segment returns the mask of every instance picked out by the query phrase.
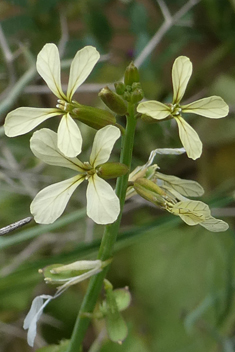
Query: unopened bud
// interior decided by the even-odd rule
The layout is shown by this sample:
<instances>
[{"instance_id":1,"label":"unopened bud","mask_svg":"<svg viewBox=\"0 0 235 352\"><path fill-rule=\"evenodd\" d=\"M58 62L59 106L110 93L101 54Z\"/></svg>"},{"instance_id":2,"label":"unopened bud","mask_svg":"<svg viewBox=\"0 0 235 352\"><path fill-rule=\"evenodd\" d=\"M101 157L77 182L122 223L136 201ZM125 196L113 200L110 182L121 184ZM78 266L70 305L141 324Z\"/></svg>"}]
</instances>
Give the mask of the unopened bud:
<instances>
[{"instance_id":1,"label":"unopened bud","mask_svg":"<svg viewBox=\"0 0 235 352\"><path fill-rule=\"evenodd\" d=\"M112 91L107 87L104 87L99 93L98 95L107 106L113 111L117 114L121 115L125 115L127 111L127 107L126 104L122 98L117 94Z\"/></svg>"},{"instance_id":2,"label":"unopened bud","mask_svg":"<svg viewBox=\"0 0 235 352\"><path fill-rule=\"evenodd\" d=\"M82 122L93 128L98 130L108 125L115 125L116 121L115 116L111 113L108 111L101 109L95 108L88 106L77 104L75 103L73 108L70 114L75 119L77 119Z\"/></svg>"},{"instance_id":3,"label":"unopened bud","mask_svg":"<svg viewBox=\"0 0 235 352\"><path fill-rule=\"evenodd\" d=\"M126 69L124 76L124 83L131 86L134 82L139 82L139 73L137 67L133 64L135 63L131 62Z\"/></svg>"},{"instance_id":4,"label":"unopened bud","mask_svg":"<svg viewBox=\"0 0 235 352\"><path fill-rule=\"evenodd\" d=\"M132 94L131 95L131 102L133 103L137 103L142 100L144 96L143 91L141 88L137 88L139 89L134 90Z\"/></svg>"},{"instance_id":5,"label":"unopened bud","mask_svg":"<svg viewBox=\"0 0 235 352\"><path fill-rule=\"evenodd\" d=\"M150 180L145 178L140 178L135 181L133 185L135 190L140 196L154 204L161 207L165 208L166 206L166 202L165 200L166 194L160 187Z\"/></svg>"},{"instance_id":6,"label":"unopened bud","mask_svg":"<svg viewBox=\"0 0 235 352\"><path fill-rule=\"evenodd\" d=\"M128 171L129 170L127 166L125 164L112 162L108 162L98 167L97 172L98 176L99 176L104 179L110 179L125 175Z\"/></svg>"},{"instance_id":7,"label":"unopened bud","mask_svg":"<svg viewBox=\"0 0 235 352\"><path fill-rule=\"evenodd\" d=\"M122 82L115 82L114 84L116 92L118 95L123 95L125 91L125 84Z\"/></svg>"}]
</instances>

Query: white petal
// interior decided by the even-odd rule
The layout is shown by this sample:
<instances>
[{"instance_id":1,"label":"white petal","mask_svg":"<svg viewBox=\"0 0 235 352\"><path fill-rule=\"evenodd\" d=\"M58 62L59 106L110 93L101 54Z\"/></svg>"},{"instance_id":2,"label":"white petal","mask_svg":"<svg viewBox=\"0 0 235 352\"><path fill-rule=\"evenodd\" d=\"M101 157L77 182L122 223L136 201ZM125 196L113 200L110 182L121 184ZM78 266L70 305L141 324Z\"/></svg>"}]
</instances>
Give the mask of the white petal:
<instances>
[{"instance_id":1,"label":"white petal","mask_svg":"<svg viewBox=\"0 0 235 352\"><path fill-rule=\"evenodd\" d=\"M75 157L79 154L81 153L82 143L82 138L81 133L76 123L72 117L71 117L68 112L67 114L63 116L59 125L58 130L58 141L57 143L58 147L65 156L70 157Z\"/></svg>"},{"instance_id":2,"label":"white petal","mask_svg":"<svg viewBox=\"0 0 235 352\"><path fill-rule=\"evenodd\" d=\"M99 60L100 56L98 52L94 47L90 46L87 46L82 49L78 51L73 60L71 65L69 79L67 94L68 101L71 101L73 95L79 86L84 82L91 72L98 60Z\"/></svg>"},{"instance_id":3,"label":"white petal","mask_svg":"<svg viewBox=\"0 0 235 352\"><path fill-rule=\"evenodd\" d=\"M64 156L62 152L58 149L57 144L57 135L54 131L47 129L42 129L35 132L30 140L30 147L35 156L40 159L44 162L51 165L66 167L83 173L83 169L81 167L84 165L76 158L71 158Z\"/></svg>"},{"instance_id":4,"label":"white petal","mask_svg":"<svg viewBox=\"0 0 235 352\"><path fill-rule=\"evenodd\" d=\"M229 225L225 222L223 220L217 219L211 216L212 217L210 217L204 221L199 224L204 227L208 230L212 232L221 232L226 231L229 227Z\"/></svg>"},{"instance_id":5,"label":"white petal","mask_svg":"<svg viewBox=\"0 0 235 352\"><path fill-rule=\"evenodd\" d=\"M227 105L221 97L216 96L212 96L210 97L198 100L192 103L187 105L181 106L183 112L189 113L193 113L210 118L214 118L215 119L224 117L228 115L229 109L228 105Z\"/></svg>"},{"instance_id":6,"label":"white petal","mask_svg":"<svg viewBox=\"0 0 235 352\"><path fill-rule=\"evenodd\" d=\"M189 58L184 56L179 56L174 62L172 69L172 73L173 93L173 104L176 104L180 102L184 94L189 80L192 74L192 64Z\"/></svg>"},{"instance_id":7,"label":"white petal","mask_svg":"<svg viewBox=\"0 0 235 352\"><path fill-rule=\"evenodd\" d=\"M146 101L148 102L143 102L138 105L137 110L140 113L145 114L153 118L154 119L161 120L169 116L170 114L170 108L166 105L157 101Z\"/></svg>"},{"instance_id":8,"label":"white petal","mask_svg":"<svg viewBox=\"0 0 235 352\"><path fill-rule=\"evenodd\" d=\"M198 197L203 195L204 194L204 190L200 184L195 181L191 180L180 179L180 178L170 175L165 175L161 173L158 172L156 173L157 179L163 180L163 184L167 184L166 185L171 187L181 194L188 197Z\"/></svg>"},{"instance_id":9,"label":"white petal","mask_svg":"<svg viewBox=\"0 0 235 352\"><path fill-rule=\"evenodd\" d=\"M56 45L52 43L50 43L45 45L39 53L37 57L36 67L38 72L45 81L50 89L58 98L62 99L66 99L66 97L63 92L62 89L61 85L60 68L60 61L58 49Z\"/></svg>"},{"instance_id":10,"label":"white petal","mask_svg":"<svg viewBox=\"0 0 235 352\"><path fill-rule=\"evenodd\" d=\"M116 141L120 136L121 135L120 131L117 127L109 125L97 131L97 132L95 136L90 157L90 164L94 167L101 164L106 163L109 158L114 145Z\"/></svg>"},{"instance_id":11,"label":"white petal","mask_svg":"<svg viewBox=\"0 0 235 352\"><path fill-rule=\"evenodd\" d=\"M60 110L56 109L37 108L25 107L21 107L12 111L7 115L4 126L5 134L9 137L13 137L24 134L30 131L40 124L44 121L54 116L57 116L61 114Z\"/></svg>"},{"instance_id":12,"label":"white petal","mask_svg":"<svg viewBox=\"0 0 235 352\"><path fill-rule=\"evenodd\" d=\"M30 210L36 222L42 224L49 224L54 222L63 212L71 196L75 190L84 179L84 175L80 175L58 183L49 186L45 188L39 192L31 203Z\"/></svg>"},{"instance_id":13,"label":"white petal","mask_svg":"<svg viewBox=\"0 0 235 352\"><path fill-rule=\"evenodd\" d=\"M27 340L28 344L32 347L33 347L37 329L37 322L40 318L46 305L48 304L53 297L49 295L40 295L35 298L32 303L30 310L25 318L23 327L24 329L28 329ZM45 298L46 300L44 304L44 302Z\"/></svg>"},{"instance_id":14,"label":"white petal","mask_svg":"<svg viewBox=\"0 0 235 352\"><path fill-rule=\"evenodd\" d=\"M202 144L196 131L180 116L176 118L175 119L178 125L180 138L183 145L189 158L191 158L194 160L200 157L202 153Z\"/></svg>"},{"instance_id":15,"label":"white petal","mask_svg":"<svg viewBox=\"0 0 235 352\"><path fill-rule=\"evenodd\" d=\"M201 223L206 220L206 218L210 217L211 215L208 205L200 201L194 201L190 200L188 201L184 201L176 203L173 207L171 211L174 215L176 215L180 216L182 220L191 226Z\"/></svg>"},{"instance_id":16,"label":"white petal","mask_svg":"<svg viewBox=\"0 0 235 352\"><path fill-rule=\"evenodd\" d=\"M113 223L117 218L119 214L120 210L120 205L119 200L111 186L107 182L100 178L95 174L94 176L89 178L89 181L87 191L87 214L95 223L100 224L106 224Z\"/></svg>"}]
</instances>

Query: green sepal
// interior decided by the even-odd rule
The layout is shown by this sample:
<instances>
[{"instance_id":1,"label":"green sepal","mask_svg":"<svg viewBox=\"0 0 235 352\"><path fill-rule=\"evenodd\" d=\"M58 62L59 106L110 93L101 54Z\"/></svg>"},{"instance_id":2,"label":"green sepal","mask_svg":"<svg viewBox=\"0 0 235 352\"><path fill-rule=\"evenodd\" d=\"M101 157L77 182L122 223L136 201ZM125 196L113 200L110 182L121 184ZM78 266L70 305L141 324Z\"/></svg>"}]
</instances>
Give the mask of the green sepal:
<instances>
[{"instance_id":1,"label":"green sepal","mask_svg":"<svg viewBox=\"0 0 235 352\"><path fill-rule=\"evenodd\" d=\"M114 112L119 115L125 115L127 112L127 106L123 99L117 94L112 91L107 87L104 87L99 93L98 95L106 105L106 106Z\"/></svg>"},{"instance_id":2,"label":"green sepal","mask_svg":"<svg viewBox=\"0 0 235 352\"><path fill-rule=\"evenodd\" d=\"M166 203L165 201L166 193L157 185L152 181L145 178L138 178L134 183L133 181L133 186L135 190L140 196L154 204L161 207L165 208Z\"/></svg>"},{"instance_id":3,"label":"green sepal","mask_svg":"<svg viewBox=\"0 0 235 352\"><path fill-rule=\"evenodd\" d=\"M75 102L73 102L73 108L70 112L70 114L74 119L78 119L80 121L97 130L98 130L108 125L115 125L116 123L116 119L114 115L110 112L102 109L94 108L89 106L81 105Z\"/></svg>"},{"instance_id":4,"label":"green sepal","mask_svg":"<svg viewBox=\"0 0 235 352\"><path fill-rule=\"evenodd\" d=\"M42 269L39 269L39 273L41 273L44 275L44 279L46 282L46 283L59 285L57 284L62 284L66 281L60 281L63 280L70 279L70 278L78 276L88 271L89 270L67 270L60 273L52 273L53 269L57 268L62 267L65 265L63 264L53 264L46 267Z\"/></svg>"},{"instance_id":5,"label":"green sepal","mask_svg":"<svg viewBox=\"0 0 235 352\"><path fill-rule=\"evenodd\" d=\"M110 179L119 177L125 175L128 171L129 170L127 166L124 164L117 162L108 162L106 163L101 165L96 169L98 176L99 176L104 179Z\"/></svg>"}]
</instances>

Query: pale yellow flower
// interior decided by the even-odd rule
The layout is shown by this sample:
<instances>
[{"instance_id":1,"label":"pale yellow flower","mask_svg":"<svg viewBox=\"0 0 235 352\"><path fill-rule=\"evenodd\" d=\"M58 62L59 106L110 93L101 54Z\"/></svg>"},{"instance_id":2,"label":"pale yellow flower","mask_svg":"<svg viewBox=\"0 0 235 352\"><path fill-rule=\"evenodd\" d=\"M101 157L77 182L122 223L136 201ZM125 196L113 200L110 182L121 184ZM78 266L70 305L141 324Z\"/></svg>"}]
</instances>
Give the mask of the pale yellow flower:
<instances>
[{"instance_id":1,"label":"pale yellow flower","mask_svg":"<svg viewBox=\"0 0 235 352\"><path fill-rule=\"evenodd\" d=\"M188 57L180 56L175 61L173 65L172 72L173 94L173 100L171 104L166 104L156 101L149 101L143 102L138 105L137 110L140 114L145 114L156 120L162 120L170 116L176 120L179 131L179 136L189 158L196 159L200 157L202 152L202 144L197 132L182 118L182 113L192 113L214 119L221 118L227 116L229 110L227 105L221 97L213 96L201 99L186 105L182 105L181 101L185 93L186 88L192 73L192 64Z\"/></svg>"},{"instance_id":2,"label":"pale yellow flower","mask_svg":"<svg viewBox=\"0 0 235 352\"><path fill-rule=\"evenodd\" d=\"M65 94L62 90L60 75L60 61L58 48L55 44L50 43L45 45L39 53L37 57L36 67L38 72L58 99L58 105L54 108L44 108L22 107L16 109L12 111L7 115L4 127L5 133L8 137L13 137L27 133L46 120L54 116L63 115L58 127L58 147L67 157L75 157L81 152L82 138L80 131L76 123L69 113L64 110L67 103L71 103L73 95L79 86L84 82L91 72L98 60L100 56L96 49L91 46L87 46L77 52L71 64L67 93Z\"/></svg>"},{"instance_id":3,"label":"pale yellow flower","mask_svg":"<svg viewBox=\"0 0 235 352\"><path fill-rule=\"evenodd\" d=\"M88 180L88 185L86 194L87 202L87 214L92 220L98 224L106 224L114 222L118 217L120 210L120 206L119 199L110 185L105 180L98 176L98 170L99 166L107 162L109 158L115 142L120 136L120 130L114 126L109 125L96 132L89 162L82 162L77 158L71 158L63 155L57 146L57 134L49 129L42 129L34 133L30 141L30 146L35 156L39 158L47 164L57 166L66 167L75 171L77 173L72 178L56 183L45 188L38 193L31 204L30 209L37 223L46 224L53 223L63 212L70 198L75 190L83 181Z\"/></svg>"}]
</instances>

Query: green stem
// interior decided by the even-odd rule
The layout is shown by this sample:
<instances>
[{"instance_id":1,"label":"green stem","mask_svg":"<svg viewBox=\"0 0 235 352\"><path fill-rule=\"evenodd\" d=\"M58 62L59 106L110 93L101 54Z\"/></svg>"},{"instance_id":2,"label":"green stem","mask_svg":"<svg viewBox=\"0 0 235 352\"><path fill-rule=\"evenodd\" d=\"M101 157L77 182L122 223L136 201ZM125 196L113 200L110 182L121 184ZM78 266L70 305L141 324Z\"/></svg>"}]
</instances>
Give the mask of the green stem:
<instances>
[{"instance_id":1,"label":"green stem","mask_svg":"<svg viewBox=\"0 0 235 352\"><path fill-rule=\"evenodd\" d=\"M103 281L106 276L109 266L106 266L102 272L91 278L86 294L83 301L76 321L71 339L70 345L67 352L78 352L82 345L83 340L90 322L90 318L84 315L84 313L93 312L101 290L102 289ZM103 261L111 257L113 253L114 246L120 226L125 199L128 180L128 174L127 174L117 179L116 193L120 200L120 206L121 210L117 220L113 223L106 226L104 232L98 255L98 259ZM135 114L135 107L129 103L126 129L125 133L122 137L122 145L121 149L120 162L126 164L130 170L135 131L136 121L134 114Z\"/></svg>"}]
</instances>

